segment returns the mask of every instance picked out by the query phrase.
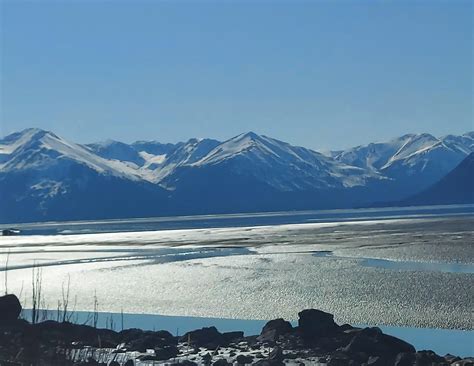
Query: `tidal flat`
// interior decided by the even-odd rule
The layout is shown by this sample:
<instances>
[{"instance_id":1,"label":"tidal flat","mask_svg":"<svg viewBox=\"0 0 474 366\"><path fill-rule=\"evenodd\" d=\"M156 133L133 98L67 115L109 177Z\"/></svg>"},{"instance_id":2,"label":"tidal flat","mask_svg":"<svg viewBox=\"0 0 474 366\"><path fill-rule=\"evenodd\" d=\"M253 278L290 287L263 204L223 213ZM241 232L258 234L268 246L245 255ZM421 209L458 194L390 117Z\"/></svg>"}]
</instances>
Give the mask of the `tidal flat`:
<instances>
[{"instance_id":1,"label":"tidal flat","mask_svg":"<svg viewBox=\"0 0 474 366\"><path fill-rule=\"evenodd\" d=\"M278 317L293 320L300 309L316 308L333 313L338 323L473 330L472 297L474 290L474 216L410 218L274 225L250 227L216 228L62 235L32 235L0 238L0 248L3 258L8 253L8 291L20 294L28 308L33 265L41 269L44 306L54 311L66 283L70 280L71 306L78 311L92 311L96 294L100 311L236 319L273 319Z\"/></svg>"}]
</instances>

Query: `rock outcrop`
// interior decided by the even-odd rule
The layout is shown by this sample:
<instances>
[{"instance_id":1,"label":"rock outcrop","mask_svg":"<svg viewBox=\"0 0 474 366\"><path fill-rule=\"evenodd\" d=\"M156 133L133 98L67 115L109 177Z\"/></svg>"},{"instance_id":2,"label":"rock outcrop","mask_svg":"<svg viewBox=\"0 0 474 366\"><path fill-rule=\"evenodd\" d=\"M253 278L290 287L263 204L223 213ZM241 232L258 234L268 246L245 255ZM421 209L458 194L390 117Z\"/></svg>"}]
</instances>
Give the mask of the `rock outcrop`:
<instances>
[{"instance_id":1,"label":"rock outcrop","mask_svg":"<svg viewBox=\"0 0 474 366\"><path fill-rule=\"evenodd\" d=\"M333 314L327 313L323 311L314 309L307 309L298 313L299 318L298 323L298 327L301 333L303 338L307 340L313 340L322 337L326 337L332 334L340 327L334 322L334 318Z\"/></svg>"},{"instance_id":2,"label":"rock outcrop","mask_svg":"<svg viewBox=\"0 0 474 366\"><path fill-rule=\"evenodd\" d=\"M22 310L22 307L19 300L14 294L8 294L0 297L0 325L10 324L16 321L19 317Z\"/></svg>"}]
</instances>

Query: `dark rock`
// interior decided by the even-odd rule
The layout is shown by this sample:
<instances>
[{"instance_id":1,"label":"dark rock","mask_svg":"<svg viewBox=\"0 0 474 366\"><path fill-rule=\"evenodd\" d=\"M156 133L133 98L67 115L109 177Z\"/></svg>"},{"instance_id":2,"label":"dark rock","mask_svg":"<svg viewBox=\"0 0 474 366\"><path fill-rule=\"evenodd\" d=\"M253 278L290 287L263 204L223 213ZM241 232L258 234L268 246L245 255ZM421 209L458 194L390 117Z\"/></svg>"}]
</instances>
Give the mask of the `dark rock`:
<instances>
[{"instance_id":1,"label":"dark rock","mask_svg":"<svg viewBox=\"0 0 474 366\"><path fill-rule=\"evenodd\" d=\"M339 325L339 330L342 331L347 331L355 329L359 329L357 328L356 328L349 324L344 324L340 326Z\"/></svg>"},{"instance_id":2,"label":"dark rock","mask_svg":"<svg viewBox=\"0 0 474 366\"><path fill-rule=\"evenodd\" d=\"M235 342L241 340L244 336L244 332L240 331L235 331L233 332L228 332L222 333L223 338L224 338L227 343Z\"/></svg>"},{"instance_id":3,"label":"dark rock","mask_svg":"<svg viewBox=\"0 0 474 366\"><path fill-rule=\"evenodd\" d=\"M271 360L274 360L279 361L283 360L283 352L281 348L279 347L275 347L270 353L268 358Z\"/></svg>"},{"instance_id":4,"label":"dark rock","mask_svg":"<svg viewBox=\"0 0 474 366\"><path fill-rule=\"evenodd\" d=\"M217 360L211 365L216 366L230 366L231 364L225 359L220 359L218 360Z\"/></svg>"},{"instance_id":5,"label":"dark rock","mask_svg":"<svg viewBox=\"0 0 474 366\"><path fill-rule=\"evenodd\" d=\"M214 327L207 327L201 329L188 332L183 335L180 339L181 342L188 342L199 347L202 347L210 349L214 349L220 346L224 345L228 343L225 337Z\"/></svg>"},{"instance_id":6,"label":"dark rock","mask_svg":"<svg viewBox=\"0 0 474 366\"><path fill-rule=\"evenodd\" d=\"M454 362L451 366L474 366L474 358L465 358Z\"/></svg>"},{"instance_id":7,"label":"dark rock","mask_svg":"<svg viewBox=\"0 0 474 366\"><path fill-rule=\"evenodd\" d=\"M209 353L207 353L202 356L202 361L203 361L205 365L210 365L212 358L211 354Z\"/></svg>"},{"instance_id":8,"label":"dark rock","mask_svg":"<svg viewBox=\"0 0 474 366\"><path fill-rule=\"evenodd\" d=\"M183 360L178 363L173 363L169 366L198 366L198 364L192 361L187 360Z\"/></svg>"},{"instance_id":9,"label":"dark rock","mask_svg":"<svg viewBox=\"0 0 474 366\"><path fill-rule=\"evenodd\" d=\"M461 358L448 353L448 354L445 355L444 358L449 364L454 363L456 361L462 360L461 359Z\"/></svg>"},{"instance_id":10,"label":"dark rock","mask_svg":"<svg viewBox=\"0 0 474 366\"><path fill-rule=\"evenodd\" d=\"M309 340L332 334L338 329L338 325L334 321L334 316L329 313L314 309L307 309L299 313L299 319L298 323L300 332L305 339Z\"/></svg>"},{"instance_id":11,"label":"dark rock","mask_svg":"<svg viewBox=\"0 0 474 366\"><path fill-rule=\"evenodd\" d=\"M158 359L153 355L142 355L137 357L137 360L142 361L155 361Z\"/></svg>"},{"instance_id":12,"label":"dark rock","mask_svg":"<svg viewBox=\"0 0 474 366\"><path fill-rule=\"evenodd\" d=\"M343 345L347 344L347 338L341 338L333 335L332 337L321 337L317 339L317 346L322 349L328 351L334 351L339 348L345 346Z\"/></svg>"},{"instance_id":13,"label":"dark rock","mask_svg":"<svg viewBox=\"0 0 474 366\"><path fill-rule=\"evenodd\" d=\"M343 358L335 357L333 358L332 358L328 361L327 366L349 366L350 364L350 360L347 358Z\"/></svg>"},{"instance_id":14,"label":"dark rock","mask_svg":"<svg viewBox=\"0 0 474 366\"><path fill-rule=\"evenodd\" d=\"M21 312L22 308L20 302L16 296L12 294L7 294L9 295L0 296L0 325L4 325L11 324L17 320Z\"/></svg>"},{"instance_id":15,"label":"dark rock","mask_svg":"<svg viewBox=\"0 0 474 366\"><path fill-rule=\"evenodd\" d=\"M293 328L290 322L286 321L280 317L279 319L271 320L265 324L262 330L260 335L256 340L263 342L270 342L275 341L282 335L288 334L288 333L292 332Z\"/></svg>"},{"instance_id":16,"label":"dark rock","mask_svg":"<svg viewBox=\"0 0 474 366\"><path fill-rule=\"evenodd\" d=\"M253 357L251 356L240 355L236 357L236 360L239 365L244 365L251 364L253 361Z\"/></svg>"},{"instance_id":17,"label":"dark rock","mask_svg":"<svg viewBox=\"0 0 474 366\"><path fill-rule=\"evenodd\" d=\"M286 352L288 353L284 354L284 359L295 359L299 356L295 353L291 352Z\"/></svg>"},{"instance_id":18,"label":"dark rock","mask_svg":"<svg viewBox=\"0 0 474 366\"><path fill-rule=\"evenodd\" d=\"M434 352L430 350L423 350L416 353L416 365L419 366L430 366L434 363L444 363L446 362L445 358L442 357L438 355Z\"/></svg>"},{"instance_id":19,"label":"dark rock","mask_svg":"<svg viewBox=\"0 0 474 366\"><path fill-rule=\"evenodd\" d=\"M399 353L396 357L395 361L394 366L411 366L415 364L416 358L415 354L411 353Z\"/></svg>"},{"instance_id":20,"label":"dark rock","mask_svg":"<svg viewBox=\"0 0 474 366\"><path fill-rule=\"evenodd\" d=\"M385 366L386 364L386 362L379 356L370 356L367 362L367 366Z\"/></svg>"},{"instance_id":21,"label":"dark rock","mask_svg":"<svg viewBox=\"0 0 474 366\"><path fill-rule=\"evenodd\" d=\"M98 361L91 357L85 362L85 365L92 366L97 366L99 365Z\"/></svg>"},{"instance_id":22,"label":"dark rock","mask_svg":"<svg viewBox=\"0 0 474 366\"><path fill-rule=\"evenodd\" d=\"M30 326L27 331L25 331L24 336L32 339L33 342L51 341L68 343L77 342L84 345L96 347L115 348L119 344L118 333L107 329L97 329L90 326L75 324L67 322L60 323L50 320Z\"/></svg>"},{"instance_id":23,"label":"dark rock","mask_svg":"<svg viewBox=\"0 0 474 366\"><path fill-rule=\"evenodd\" d=\"M120 332L119 335L120 339L120 343L125 343L128 350L144 352L148 349L163 348L161 347L176 345L178 340L170 334L172 333L165 331L145 331L138 329L128 329Z\"/></svg>"},{"instance_id":24,"label":"dark rock","mask_svg":"<svg viewBox=\"0 0 474 366\"><path fill-rule=\"evenodd\" d=\"M355 335L347 346L341 349L341 351L351 354L360 353L365 353L372 356L395 356L400 353L415 353L415 348L408 343L395 337L383 334L379 328L365 328L356 333Z\"/></svg>"},{"instance_id":25,"label":"dark rock","mask_svg":"<svg viewBox=\"0 0 474 366\"><path fill-rule=\"evenodd\" d=\"M146 352L147 349L153 349L165 347L170 347L175 345L169 345L168 341L159 335L155 334L151 333L146 333L142 335L142 336L127 343L127 350L133 351Z\"/></svg>"},{"instance_id":26,"label":"dark rock","mask_svg":"<svg viewBox=\"0 0 474 366\"><path fill-rule=\"evenodd\" d=\"M352 365L351 363L351 359L346 355L342 353L337 353L339 354L332 355L329 359L327 365L328 366L347 366Z\"/></svg>"},{"instance_id":27,"label":"dark rock","mask_svg":"<svg viewBox=\"0 0 474 366\"><path fill-rule=\"evenodd\" d=\"M155 349L155 355L157 360L159 361L164 360L168 360L177 356L179 352L177 347L173 345L169 345L161 348Z\"/></svg>"},{"instance_id":28,"label":"dark rock","mask_svg":"<svg viewBox=\"0 0 474 366\"><path fill-rule=\"evenodd\" d=\"M253 364L253 366L283 366L285 365L282 361L274 360L260 360Z\"/></svg>"}]
</instances>

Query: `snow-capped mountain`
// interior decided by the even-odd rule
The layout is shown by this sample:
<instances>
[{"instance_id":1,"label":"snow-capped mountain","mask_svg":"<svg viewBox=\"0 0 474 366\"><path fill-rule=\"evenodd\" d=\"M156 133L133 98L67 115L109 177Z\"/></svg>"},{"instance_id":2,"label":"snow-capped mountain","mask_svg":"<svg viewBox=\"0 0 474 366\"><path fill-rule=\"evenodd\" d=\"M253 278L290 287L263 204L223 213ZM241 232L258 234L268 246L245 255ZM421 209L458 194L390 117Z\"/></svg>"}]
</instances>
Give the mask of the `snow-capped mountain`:
<instances>
[{"instance_id":1,"label":"snow-capped mountain","mask_svg":"<svg viewBox=\"0 0 474 366\"><path fill-rule=\"evenodd\" d=\"M186 142L182 142L175 144L164 144L154 141L138 141L129 145L119 141L109 140L103 142L88 144L87 147L96 154L106 159L132 163L136 173L144 179L158 184L162 179L171 174L178 167L191 164L200 159L220 143L219 141L210 139L199 139L193 138Z\"/></svg>"},{"instance_id":2,"label":"snow-capped mountain","mask_svg":"<svg viewBox=\"0 0 474 366\"><path fill-rule=\"evenodd\" d=\"M429 186L445 175L465 158L470 152L474 151L474 133L470 132L460 136L450 135L438 138L428 134L409 134L387 142L375 143L356 147L342 152L334 156L336 160L364 168L377 171L393 181L392 186L398 186L399 193L398 198L412 194Z\"/></svg>"},{"instance_id":3,"label":"snow-capped mountain","mask_svg":"<svg viewBox=\"0 0 474 366\"><path fill-rule=\"evenodd\" d=\"M0 221L22 221L48 219L99 217L109 217L113 209L120 216L125 217L138 211L137 203L147 202L150 197L166 197L163 189L146 181L133 164L116 160L106 159L95 154L87 147L67 141L51 132L35 129L29 129L8 136L0 141L1 160L0 169Z\"/></svg>"},{"instance_id":4,"label":"snow-capped mountain","mask_svg":"<svg viewBox=\"0 0 474 366\"><path fill-rule=\"evenodd\" d=\"M176 144L168 143L161 143L157 141L137 141L133 143L132 142L131 147L135 150L141 152L145 152L149 154L158 156L159 155L165 155L169 153L176 148L183 144L183 141Z\"/></svg>"},{"instance_id":5,"label":"snow-capped mountain","mask_svg":"<svg viewBox=\"0 0 474 366\"><path fill-rule=\"evenodd\" d=\"M100 142L86 145L92 152L101 157L110 160L116 160L125 162L129 162L134 164L138 167L143 165L146 161L134 147L130 145L126 144L122 142L111 140Z\"/></svg>"},{"instance_id":6,"label":"snow-capped mountain","mask_svg":"<svg viewBox=\"0 0 474 366\"><path fill-rule=\"evenodd\" d=\"M202 168L206 166L214 166L232 164L233 172L238 174L252 176L279 190L285 191L306 190L335 187L351 187L365 184L367 180L380 178L379 174L338 162L317 152L301 147L293 146L289 144L275 139L249 132L230 139L218 145L203 157L189 166L193 168Z\"/></svg>"},{"instance_id":7,"label":"snow-capped mountain","mask_svg":"<svg viewBox=\"0 0 474 366\"><path fill-rule=\"evenodd\" d=\"M184 143L179 144L167 154L162 155L161 163L157 161L156 165L145 167L153 170L148 176L155 182L162 182L167 177L173 174L179 167L191 165L209 153L213 149L221 143L219 141L211 139L199 139L193 138Z\"/></svg>"},{"instance_id":8,"label":"snow-capped mountain","mask_svg":"<svg viewBox=\"0 0 474 366\"><path fill-rule=\"evenodd\" d=\"M448 154L456 155L461 160L474 150L474 133L470 132L460 136L449 135L439 138L437 138L429 134L408 134L387 142L372 143L355 147L347 150L337 152L334 156L336 160L341 161L347 164L370 169L381 170L388 169L399 162L407 166L413 166L417 164L417 161L427 154L438 149L442 150Z\"/></svg>"},{"instance_id":9,"label":"snow-capped mountain","mask_svg":"<svg viewBox=\"0 0 474 366\"><path fill-rule=\"evenodd\" d=\"M116 160L107 160L93 153L85 147L65 140L51 132L45 131L38 129L28 129L21 132L10 135L0 141L0 150L3 162L0 166L0 172L5 173L9 172L34 171L36 175L43 174L49 178L53 178L64 175L71 166L76 164L85 166L101 174L114 176L134 180L141 180L139 174L132 168L123 162Z\"/></svg>"},{"instance_id":10,"label":"snow-capped mountain","mask_svg":"<svg viewBox=\"0 0 474 366\"><path fill-rule=\"evenodd\" d=\"M349 207L383 201L393 202L417 192L434 183L445 175L474 150L474 133L470 132L461 136L450 135L439 138L426 134L410 134L391 140L324 154L251 132L242 134L223 142L210 139L193 139L175 144L165 144L155 141L139 141L132 144L109 140L105 142L82 145L68 141L50 132L37 129L28 129L0 139L0 222L7 222L56 219L102 218L201 213Z\"/></svg>"},{"instance_id":11,"label":"snow-capped mountain","mask_svg":"<svg viewBox=\"0 0 474 366\"><path fill-rule=\"evenodd\" d=\"M332 154L336 160L344 163L350 165L377 171L383 167L400 149L413 135L404 135L404 136L394 139L388 142L371 143L367 145L363 145L342 151L337 151Z\"/></svg>"}]
</instances>

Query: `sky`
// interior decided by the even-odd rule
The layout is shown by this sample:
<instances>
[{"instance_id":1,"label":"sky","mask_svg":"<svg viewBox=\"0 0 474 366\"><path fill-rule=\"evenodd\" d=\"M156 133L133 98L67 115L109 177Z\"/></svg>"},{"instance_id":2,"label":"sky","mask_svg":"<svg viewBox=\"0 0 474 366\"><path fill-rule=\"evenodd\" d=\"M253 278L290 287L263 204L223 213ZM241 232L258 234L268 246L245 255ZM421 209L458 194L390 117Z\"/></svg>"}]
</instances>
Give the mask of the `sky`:
<instances>
[{"instance_id":1,"label":"sky","mask_svg":"<svg viewBox=\"0 0 474 366\"><path fill-rule=\"evenodd\" d=\"M473 130L473 3L469 1L367 1L130 1L101 1L85 0L41 1L1 0L0 5L1 75L0 84L0 136L29 127L39 127L80 143L111 139L129 142L137 140L180 141L193 137L208 137L224 140L243 132L252 131L313 149L338 149L376 141L382 141L407 133L427 132L437 136L462 133Z\"/></svg>"}]
</instances>

